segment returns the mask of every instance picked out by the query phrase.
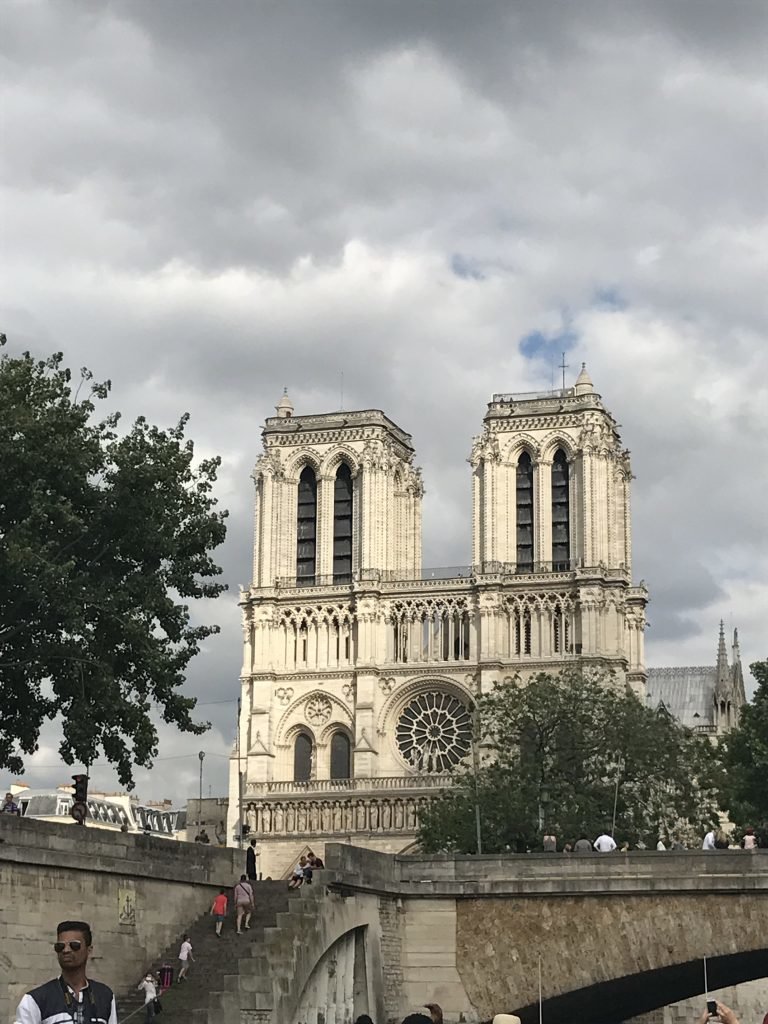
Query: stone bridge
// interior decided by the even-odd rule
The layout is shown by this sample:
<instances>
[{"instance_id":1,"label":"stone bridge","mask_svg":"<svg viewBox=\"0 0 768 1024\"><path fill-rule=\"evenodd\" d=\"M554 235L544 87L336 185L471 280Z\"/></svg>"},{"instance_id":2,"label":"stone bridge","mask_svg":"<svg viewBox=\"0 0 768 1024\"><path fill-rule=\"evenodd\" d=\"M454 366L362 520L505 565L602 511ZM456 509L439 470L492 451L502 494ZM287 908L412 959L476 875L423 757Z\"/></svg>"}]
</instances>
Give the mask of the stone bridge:
<instances>
[{"instance_id":1,"label":"stone bridge","mask_svg":"<svg viewBox=\"0 0 768 1024\"><path fill-rule=\"evenodd\" d=\"M575 856L393 857L347 846L327 847L325 893L315 887L309 902L316 904L319 927L302 945L302 968L293 973L295 1005L285 1004L274 1024L311 1024L337 1019L327 980L329 967L353 971L345 990L359 993L350 1008L357 1014L367 1007L376 1020L398 1020L409 1007L431 1000L442 1004L448 1020L486 1021L499 1012L517 1012L526 1024L538 1020L538 970L541 957L545 1021L549 1024L612 1024L703 992L702 958L707 956L710 991L768 975L768 851L681 852Z\"/></svg>"},{"instance_id":2,"label":"stone bridge","mask_svg":"<svg viewBox=\"0 0 768 1024\"><path fill-rule=\"evenodd\" d=\"M545 1024L612 1024L703 992L702 956L708 956L710 990L768 976L768 851L566 856L445 857L393 856L338 844L326 846L326 868L253 947L216 982L209 1007L194 1010L192 1024L345 1024L367 1011L378 1024L400 1021L409 1008L431 1000L442 1004L448 1022L481 1023L499 1012L518 1012L526 1023L537 1021L538 965L541 957ZM213 893L240 875L242 852L1 817L0 876L0 1024L6 1024L20 994L51 975L51 928L59 918L86 917L96 930L96 976L106 976L118 991L128 990L150 962L209 906Z\"/></svg>"}]
</instances>

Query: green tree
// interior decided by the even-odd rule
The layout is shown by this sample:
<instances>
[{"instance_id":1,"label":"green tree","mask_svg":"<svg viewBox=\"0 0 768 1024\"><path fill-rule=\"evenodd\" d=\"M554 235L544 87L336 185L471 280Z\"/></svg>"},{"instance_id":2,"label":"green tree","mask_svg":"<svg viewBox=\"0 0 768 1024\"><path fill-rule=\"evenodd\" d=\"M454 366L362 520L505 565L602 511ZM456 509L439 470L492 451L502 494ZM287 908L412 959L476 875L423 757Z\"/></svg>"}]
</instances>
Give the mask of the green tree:
<instances>
[{"instance_id":1,"label":"green tree","mask_svg":"<svg viewBox=\"0 0 768 1024\"><path fill-rule=\"evenodd\" d=\"M179 692L187 665L216 626L192 626L186 598L215 598L226 588L214 579L222 572L209 555L225 538L225 511L216 511L212 490L220 459L206 459L195 465L192 441L185 438L186 414L172 429L162 430L139 418L125 435L117 432L118 414L96 419L96 401L106 399L111 384L96 384L84 369L75 392L60 353L38 362L29 353L0 360L0 766L19 773L24 765L20 754L35 751L42 723L59 715L63 721L62 757L66 763L91 764L100 749L117 768L121 783L132 786L132 764L149 766L156 754L157 734L149 713L155 703L164 721L194 734L208 728L190 717L196 702Z\"/></svg>"},{"instance_id":2,"label":"green tree","mask_svg":"<svg viewBox=\"0 0 768 1024\"><path fill-rule=\"evenodd\" d=\"M768 660L752 663L750 670L758 685L752 701L742 708L739 723L722 741L725 775L721 798L723 808L727 810L732 821L742 827L750 825L761 826L763 843L768 842L768 756Z\"/></svg>"},{"instance_id":3,"label":"green tree","mask_svg":"<svg viewBox=\"0 0 768 1024\"><path fill-rule=\"evenodd\" d=\"M615 801L617 838L635 842L699 829L717 814L718 762L712 745L683 728L665 712L648 710L634 694L619 689L607 678L571 670L555 675L540 673L523 686L519 680L498 686L477 702L482 754L477 772L464 766L457 771L454 787L433 802L422 818L420 840L427 852L448 848L472 853L476 848L474 820L475 804L479 802L484 852L538 845L545 830L554 830L562 840L575 838L582 830L592 835L612 826Z\"/></svg>"}]
</instances>

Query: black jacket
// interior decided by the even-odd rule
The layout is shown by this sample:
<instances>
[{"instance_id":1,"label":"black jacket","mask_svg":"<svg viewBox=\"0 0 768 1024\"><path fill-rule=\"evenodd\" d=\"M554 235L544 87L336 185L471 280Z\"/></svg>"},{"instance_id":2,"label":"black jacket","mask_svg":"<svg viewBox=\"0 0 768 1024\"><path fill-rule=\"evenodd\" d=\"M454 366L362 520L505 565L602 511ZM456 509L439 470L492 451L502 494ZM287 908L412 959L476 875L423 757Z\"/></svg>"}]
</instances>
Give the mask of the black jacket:
<instances>
[{"instance_id":1,"label":"black jacket","mask_svg":"<svg viewBox=\"0 0 768 1024\"><path fill-rule=\"evenodd\" d=\"M66 990L60 978L55 978L23 996L16 1011L15 1024L71 1024L73 1018L71 1010L67 1004ZM83 992L85 1020L89 1024L118 1024L114 995L108 986L97 981L89 980L88 986Z\"/></svg>"},{"instance_id":2,"label":"black jacket","mask_svg":"<svg viewBox=\"0 0 768 1024\"><path fill-rule=\"evenodd\" d=\"M246 872L249 878L254 879L256 876L256 864L255 849L249 846L246 853Z\"/></svg>"}]
</instances>

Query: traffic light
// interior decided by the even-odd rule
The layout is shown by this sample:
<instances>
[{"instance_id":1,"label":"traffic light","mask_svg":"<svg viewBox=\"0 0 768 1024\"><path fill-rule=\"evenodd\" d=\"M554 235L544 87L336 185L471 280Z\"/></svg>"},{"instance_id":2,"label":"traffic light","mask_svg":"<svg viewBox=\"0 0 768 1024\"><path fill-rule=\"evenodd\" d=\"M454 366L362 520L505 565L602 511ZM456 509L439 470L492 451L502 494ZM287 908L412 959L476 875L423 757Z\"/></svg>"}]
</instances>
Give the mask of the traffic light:
<instances>
[{"instance_id":1,"label":"traffic light","mask_svg":"<svg viewBox=\"0 0 768 1024\"><path fill-rule=\"evenodd\" d=\"M74 783L74 790L73 805L71 809L71 815L77 823L83 825L87 814L87 801L88 779L87 774L77 774L72 776Z\"/></svg>"}]
</instances>

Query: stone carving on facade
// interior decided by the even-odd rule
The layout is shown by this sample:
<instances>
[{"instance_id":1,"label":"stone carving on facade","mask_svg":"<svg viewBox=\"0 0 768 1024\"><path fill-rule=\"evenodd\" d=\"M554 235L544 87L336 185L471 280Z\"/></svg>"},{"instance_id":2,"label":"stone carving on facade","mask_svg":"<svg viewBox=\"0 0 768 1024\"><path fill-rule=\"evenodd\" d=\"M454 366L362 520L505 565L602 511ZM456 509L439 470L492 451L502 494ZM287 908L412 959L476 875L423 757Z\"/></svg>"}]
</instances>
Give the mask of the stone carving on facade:
<instances>
[{"instance_id":1,"label":"stone carving on facade","mask_svg":"<svg viewBox=\"0 0 768 1024\"><path fill-rule=\"evenodd\" d=\"M391 693L394 688L395 684L395 678L381 678L379 681L379 686L383 694L387 696Z\"/></svg>"},{"instance_id":2,"label":"stone carving on facade","mask_svg":"<svg viewBox=\"0 0 768 1024\"><path fill-rule=\"evenodd\" d=\"M253 472L251 477L257 482L262 477L266 475L273 477L276 481L284 479L284 470L279 453L275 450L269 450L264 452L257 458Z\"/></svg>"},{"instance_id":3,"label":"stone carving on facade","mask_svg":"<svg viewBox=\"0 0 768 1024\"><path fill-rule=\"evenodd\" d=\"M342 687L342 693L345 699L348 703L352 703L355 693L355 686L351 683L345 683Z\"/></svg>"},{"instance_id":4,"label":"stone carving on facade","mask_svg":"<svg viewBox=\"0 0 768 1024\"><path fill-rule=\"evenodd\" d=\"M255 833L258 825L256 807L254 803L249 803L246 813L246 821L249 827L250 833Z\"/></svg>"},{"instance_id":5,"label":"stone carving on facade","mask_svg":"<svg viewBox=\"0 0 768 1024\"><path fill-rule=\"evenodd\" d=\"M280 687L275 690L275 697L282 705L288 705L293 697L294 691L292 687Z\"/></svg>"},{"instance_id":6,"label":"stone carving on facade","mask_svg":"<svg viewBox=\"0 0 768 1024\"><path fill-rule=\"evenodd\" d=\"M316 799L308 801L298 799L250 801L246 817L252 835L269 835L348 834L356 832L374 832L390 834L415 832L420 815L429 802L425 797L392 797L372 798L363 799Z\"/></svg>"},{"instance_id":7,"label":"stone carving on facade","mask_svg":"<svg viewBox=\"0 0 768 1024\"><path fill-rule=\"evenodd\" d=\"M313 725L322 725L330 719L332 712L332 706L330 700L324 697L316 696L311 698L306 702L305 715L308 722Z\"/></svg>"}]
</instances>

